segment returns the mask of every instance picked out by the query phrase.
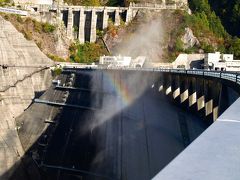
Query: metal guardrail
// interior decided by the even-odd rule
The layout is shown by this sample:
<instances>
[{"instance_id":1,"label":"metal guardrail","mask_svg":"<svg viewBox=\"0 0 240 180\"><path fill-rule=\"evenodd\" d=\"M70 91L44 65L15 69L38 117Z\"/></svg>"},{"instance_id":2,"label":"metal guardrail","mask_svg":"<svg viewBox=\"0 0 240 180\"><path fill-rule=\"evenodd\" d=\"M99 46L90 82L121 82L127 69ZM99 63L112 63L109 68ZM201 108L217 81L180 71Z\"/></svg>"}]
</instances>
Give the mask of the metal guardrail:
<instances>
[{"instance_id":1,"label":"metal guardrail","mask_svg":"<svg viewBox=\"0 0 240 180\"><path fill-rule=\"evenodd\" d=\"M240 84L240 74L236 72L213 71L201 70L190 70L172 69L155 69L157 70L152 70L155 71L164 72L175 73L184 74L195 75L207 77L213 77L228 80L234 82L238 84Z\"/></svg>"},{"instance_id":2,"label":"metal guardrail","mask_svg":"<svg viewBox=\"0 0 240 180\"><path fill-rule=\"evenodd\" d=\"M238 84L240 84L240 74L236 72L232 72L214 71L198 70L183 70L173 69L169 69L168 71L164 70L164 72L175 73L184 74L195 75L207 77L213 77L228 80L234 82ZM156 71L163 71L160 69L156 69L158 70L153 70Z\"/></svg>"},{"instance_id":3,"label":"metal guardrail","mask_svg":"<svg viewBox=\"0 0 240 180\"><path fill-rule=\"evenodd\" d=\"M240 84L240 73L236 72L221 71L217 71L199 70L193 70L175 69L142 69L144 70L158 72L162 72L175 73L182 74L195 75L207 77L213 77L228 80L234 82L238 84Z\"/></svg>"},{"instance_id":4,"label":"metal guardrail","mask_svg":"<svg viewBox=\"0 0 240 180\"><path fill-rule=\"evenodd\" d=\"M174 73L181 74L196 75L206 77L211 77L218 78L231 81L232 82L234 82L240 85L240 73L238 72L219 71L200 70L194 70L176 69L171 69L153 68L144 68L140 69L134 68L111 68L99 67L95 68L88 67L90 68L77 68L80 69L87 69L106 70L121 70L140 71L146 71L159 72ZM75 70L75 68L67 68L62 71L68 72L67 71L71 72ZM70 69L72 70L67 70Z\"/></svg>"}]
</instances>

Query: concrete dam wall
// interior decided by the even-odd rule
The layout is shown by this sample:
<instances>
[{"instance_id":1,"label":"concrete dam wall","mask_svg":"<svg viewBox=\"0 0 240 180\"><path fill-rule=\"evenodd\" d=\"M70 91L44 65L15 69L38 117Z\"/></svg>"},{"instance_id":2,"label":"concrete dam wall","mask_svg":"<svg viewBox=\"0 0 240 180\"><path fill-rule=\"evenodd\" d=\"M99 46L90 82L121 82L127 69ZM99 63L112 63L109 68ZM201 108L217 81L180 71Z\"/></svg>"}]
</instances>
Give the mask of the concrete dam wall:
<instances>
[{"instance_id":1,"label":"concrete dam wall","mask_svg":"<svg viewBox=\"0 0 240 180\"><path fill-rule=\"evenodd\" d=\"M37 47L34 42L30 42L25 39L22 34L17 31L11 24L0 17L0 37L1 41L0 46L0 112L1 116L0 121L0 175L1 175L14 165L24 153L21 143L18 136L17 129L18 127L15 120L32 102L32 100L35 96L39 96L44 90L48 89L51 84L51 74L50 70L43 66L52 64L52 61L47 58Z\"/></svg>"},{"instance_id":2,"label":"concrete dam wall","mask_svg":"<svg viewBox=\"0 0 240 180\"><path fill-rule=\"evenodd\" d=\"M145 70L94 70L84 69L80 70L70 69L65 71L58 77L61 81L60 86L52 86L40 99L35 101L16 121L19 126L18 134L25 153L19 166L13 168L15 172L11 178L26 179L128 179L151 179L209 126L214 120L221 113L238 97L239 87L226 81L214 77L194 75L175 72L157 72Z\"/></svg>"}]
</instances>

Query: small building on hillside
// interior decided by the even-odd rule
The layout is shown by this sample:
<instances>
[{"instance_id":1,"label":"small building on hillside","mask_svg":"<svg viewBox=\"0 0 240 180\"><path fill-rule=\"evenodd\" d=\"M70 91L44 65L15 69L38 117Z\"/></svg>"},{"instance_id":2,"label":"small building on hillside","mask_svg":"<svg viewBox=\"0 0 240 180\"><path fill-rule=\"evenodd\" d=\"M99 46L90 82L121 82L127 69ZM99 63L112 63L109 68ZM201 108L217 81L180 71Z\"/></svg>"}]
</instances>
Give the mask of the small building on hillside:
<instances>
[{"instance_id":1,"label":"small building on hillside","mask_svg":"<svg viewBox=\"0 0 240 180\"><path fill-rule=\"evenodd\" d=\"M217 53L209 53L205 55L204 62L204 69L220 71L240 71L240 60L234 60L233 54L222 54L219 52L215 52Z\"/></svg>"},{"instance_id":2,"label":"small building on hillside","mask_svg":"<svg viewBox=\"0 0 240 180\"><path fill-rule=\"evenodd\" d=\"M234 58L233 54L222 54L219 52L214 52L216 53L198 54L180 54L172 64L173 68L190 69L203 69L207 70L224 71L240 71L240 60L234 60Z\"/></svg>"},{"instance_id":3,"label":"small building on hillside","mask_svg":"<svg viewBox=\"0 0 240 180\"><path fill-rule=\"evenodd\" d=\"M120 56L101 56L99 62L100 65L103 65L109 67L129 67L131 63L132 59L131 57L126 56L122 56L118 55Z\"/></svg>"},{"instance_id":4,"label":"small building on hillside","mask_svg":"<svg viewBox=\"0 0 240 180\"><path fill-rule=\"evenodd\" d=\"M107 67L115 67L130 68L142 68L145 62L146 58L145 56L139 56L133 60L132 57L127 56L123 56L119 55L120 56L101 56L99 61L99 65Z\"/></svg>"},{"instance_id":5,"label":"small building on hillside","mask_svg":"<svg viewBox=\"0 0 240 180\"><path fill-rule=\"evenodd\" d=\"M204 62L205 55L203 54L179 54L175 61L172 64L172 68L177 69L202 69Z\"/></svg>"},{"instance_id":6,"label":"small building on hillside","mask_svg":"<svg viewBox=\"0 0 240 180\"><path fill-rule=\"evenodd\" d=\"M132 59L130 67L135 68L142 68L143 67L146 60L146 57L144 56L138 56L137 58L133 59Z\"/></svg>"}]
</instances>

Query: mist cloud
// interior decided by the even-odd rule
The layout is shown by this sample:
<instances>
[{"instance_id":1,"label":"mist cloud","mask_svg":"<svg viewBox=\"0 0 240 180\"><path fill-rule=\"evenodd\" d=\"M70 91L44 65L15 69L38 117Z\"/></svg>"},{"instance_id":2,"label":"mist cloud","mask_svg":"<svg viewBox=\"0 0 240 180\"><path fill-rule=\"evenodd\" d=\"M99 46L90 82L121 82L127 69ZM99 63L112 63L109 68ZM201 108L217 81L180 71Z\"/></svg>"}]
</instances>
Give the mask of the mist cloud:
<instances>
[{"instance_id":1,"label":"mist cloud","mask_svg":"<svg viewBox=\"0 0 240 180\"><path fill-rule=\"evenodd\" d=\"M137 24L131 25L134 29L134 31L129 33L123 38L121 43L116 46L113 50L113 54L116 55L130 56L134 58L138 56L146 56L149 62L161 62L161 57L163 53L164 41L164 29L162 23L161 13L159 12L147 12L142 11L138 13L136 21L139 23Z\"/></svg>"}]
</instances>

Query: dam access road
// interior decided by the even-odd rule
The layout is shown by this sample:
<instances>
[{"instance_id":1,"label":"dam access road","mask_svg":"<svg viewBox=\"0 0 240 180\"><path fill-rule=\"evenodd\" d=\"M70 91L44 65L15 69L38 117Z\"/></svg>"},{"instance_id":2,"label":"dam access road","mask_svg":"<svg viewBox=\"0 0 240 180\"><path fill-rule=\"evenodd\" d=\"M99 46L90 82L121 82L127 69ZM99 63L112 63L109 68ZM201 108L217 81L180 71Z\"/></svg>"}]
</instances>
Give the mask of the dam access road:
<instances>
[{"instance_id":1,"label":"dam access road","mask_svg":"<svg viewBox=\"0 0 240 180\"><path fill-rule=\"evenodd\" d=\"M134 71L130 72L107 70L99 70L84 69L80 70L65 70L58 78L61 82L58 87L54 85L39 99L63 104L62 106L57 106L34 102L17 120L20 125L19 134L20 139L26 152L24 159L27 159L24 165L16 170L13 177L20 176L24 179L56 179L60 180L69 179L132 179L143 180L152 178L187 146L191 142L197 137L207 128L209 124L193 114L185 112L173 103L164 93L160 92L156 83L157 79L151 73ZM64 104L77 106L75 108L65 107ZM31 170L24 169L31 163Z\"/></svg>"}]
</instances>

